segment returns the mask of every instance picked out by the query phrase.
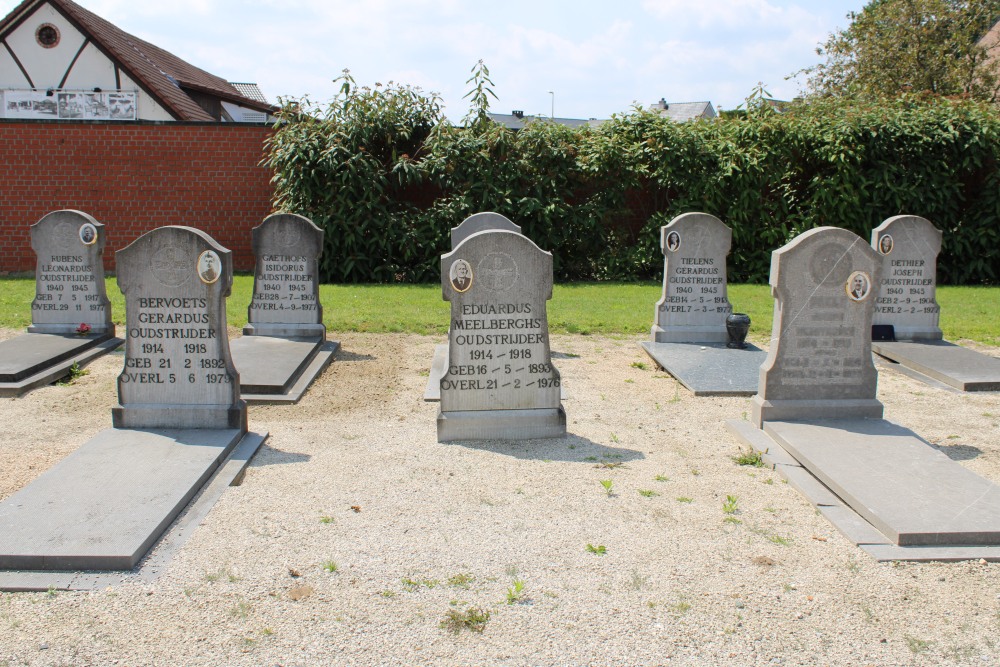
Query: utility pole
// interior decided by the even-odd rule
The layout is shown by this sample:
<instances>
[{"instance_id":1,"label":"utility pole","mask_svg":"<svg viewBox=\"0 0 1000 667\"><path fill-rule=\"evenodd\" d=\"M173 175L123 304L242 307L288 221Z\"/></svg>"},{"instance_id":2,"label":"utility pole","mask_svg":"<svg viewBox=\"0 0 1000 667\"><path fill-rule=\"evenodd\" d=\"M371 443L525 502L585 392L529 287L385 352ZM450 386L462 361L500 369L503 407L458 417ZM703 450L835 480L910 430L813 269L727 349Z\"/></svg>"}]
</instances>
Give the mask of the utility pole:
<instances>
[{"instance_id":1,"label":"utility pole","mask_svg":"<svg viewBox=\"0 0 1000 667\"><path fill-rule=\"evenodd\" d=\"M554 121L554 91L548 91L551 96L551 112L550 116Z\"/></svg>"}]
</instances>

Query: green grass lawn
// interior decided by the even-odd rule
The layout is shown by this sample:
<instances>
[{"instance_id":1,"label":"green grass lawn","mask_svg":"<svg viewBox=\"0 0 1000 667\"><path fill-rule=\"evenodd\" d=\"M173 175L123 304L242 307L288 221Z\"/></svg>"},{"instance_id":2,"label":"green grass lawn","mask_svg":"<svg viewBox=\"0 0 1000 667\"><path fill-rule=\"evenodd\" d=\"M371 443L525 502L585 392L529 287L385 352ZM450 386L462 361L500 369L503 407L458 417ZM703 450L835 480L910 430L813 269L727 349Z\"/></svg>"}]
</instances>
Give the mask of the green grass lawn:
<instances>
[{"instance_id":1,"label":"green grass lawn","mask_svg":"<svg viewBox=\"0 0 1000 667\"><path fill-rule=\"evenodd\" d=\"M449 309L438 285L321 285L320 297L324 310L324 322L330 331L353 332L408 332L426 334L444 334L448 329ZM641 337L648 335L653 319L654 305L662 292L660 282L634 283L574 283L555 286L548 310L550 330L559 333L627 335ZM951 340L968 339L990 345L1000 345L1000 287L938 287L937 297L942 310L941 325L946 338ZM768 285L729 285L729 297L735 311L747 313L752 319L751 337L760 340L769 337L772 320L773 302ZM30 305L34 295L34 278L1 278L0 283L0 327L20 329L30 324ZM229 325L239 327L245 323L252 289L252 275L239 275L234 278L233 292L227 303ZM124 300L113 278L107 278L107 287L116 324L124 323Z\"/></svg>"}]
</instances>

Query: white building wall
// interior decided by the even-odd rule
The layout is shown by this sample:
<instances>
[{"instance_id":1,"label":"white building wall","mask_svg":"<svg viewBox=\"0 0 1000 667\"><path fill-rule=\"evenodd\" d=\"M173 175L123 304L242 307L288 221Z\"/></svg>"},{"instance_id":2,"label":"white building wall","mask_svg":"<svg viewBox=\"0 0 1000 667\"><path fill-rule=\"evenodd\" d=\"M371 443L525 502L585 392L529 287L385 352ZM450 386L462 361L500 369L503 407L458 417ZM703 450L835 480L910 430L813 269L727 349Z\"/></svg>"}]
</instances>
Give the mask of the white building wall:
<instances>
[{"instance_id":1,"label":"white building wall","mask_svg":"<svg viewBox=\"0 0 1000 667\"><path fill-rule=\"evenodd\" d=\"M68 67L86 38L60 14L47 3L42 5L7 37L6 41L28 73L36 89L45 89L58 86ZM35 34L38 28L45 23L50 23L58 29L60 36L58 44L52 48L45 48L36 41ZM21 79L20 72L17 73L16 79Z\"/></svg>"},{"instance_id":2,"label":"white building wall","mask_svg":"<svg viewBox=\"0 0 1000 667\"><path fill-rule=\"evenodd\" d=\"M5 48L0 47L0 89L5 88L25 88L29 85L27 80L14 60Z\"/></svg>"},{"instance_id":3,"label":"white building wall","mask_svg":"<svg viewBox=\"0 0 1000 667\"><path fill-rule=\"evenodd\" d=\"M130 78L123 71L121 74L121 89L125 91L136 91L138 94L138 120L165 121L176 120L170 113L143 90Z\"/></svg>"},{"instance_id":4,"label":"white building wall","mask_svg":"<svg viewBox=\"0 0 1000 667\"><path fill-rule=\"evenodd\" d=\"M117 87L114 69L114 63L103 54L94 44L90 43L83 50L73 67L63 87L65 89L91 90L97 86L105 91L114 91Z\"/></svg>"}]
</instances>

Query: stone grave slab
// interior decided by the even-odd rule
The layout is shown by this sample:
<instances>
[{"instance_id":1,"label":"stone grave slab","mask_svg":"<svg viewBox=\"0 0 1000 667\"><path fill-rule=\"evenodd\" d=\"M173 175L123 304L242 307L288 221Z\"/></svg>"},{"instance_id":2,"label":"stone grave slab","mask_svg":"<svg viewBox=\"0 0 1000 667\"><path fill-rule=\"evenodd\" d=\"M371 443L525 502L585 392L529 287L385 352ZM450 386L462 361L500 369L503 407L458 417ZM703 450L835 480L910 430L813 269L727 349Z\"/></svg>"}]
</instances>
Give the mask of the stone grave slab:
<instances>
[{"instance_id":1,"label":"stone grave slab","mask_svg":"<svg viewBox=\"0 0 1000 667\"><path fill-rule=\"evenodd\" d=\"M503 215L493 212L481 212L469 216L456 227L451 229L451 247L453 251L460 243L473 234L483 231L492 231L501 230L521 234L521 228Z\"/></svg>"},{"instance_id":2,"label":"stone grave slab","mask_svg":"<svg viewBox=\"0 0 1000 667\"><path fill-rule=\"evenodd\" d=\"M761 366L758 393L752 398L752 422L759 427L767 420L781 421L835 418L881 418L883 406L876 398L877 374L871 355L871 328L875 287L879 284L881 264L878 254L858 236L844 229L822 227L806 231L772 254L770 283L775 302L771 341L767 358Z\"/></svg>"},{"instance_id":3,"label":"stone grave slab","mask_svg":"<svg viewBox=\"0 0 1000 667\"><path fill-rule=\"evenodd\" d=\"M859 419L804 422L765 421L764 430L810 472L832 490L851 508L898 546L987 546L1000 545L1000 486L975 474L933 448L911 431L888 421Z\"/></svg>"},{"instance_id":4,"label":"stone grave slab","mask_svg":"<svg viewBox=\"0 0 1000 667\"><path fill-rule=\"evenodd\" d=\"M113 429L103 431L35 481L0 504L0 524L6 529L0 539L0 568L30 569L131 569L199 491L231 449L267 436L247 433L245 404L240 398L238 377L229 352L225 305L232 283L231 253L200 230L187 227L161 227L148 232L117 253L118 282L126 301L126 336L124 369L118 378L119 405L112 410Z\"/></svg>"},{"instance_id":5,"label":"stone grave slab","mask_svg":"<svg viewBox=\"0 0 1000 667\"><path fill-rule=\"evenodd\" d=\"M326 329L322 322L322 306L319 297L318 262L323 250L324 232L306 217L288 213L275 213L252 230L252 245L256 260L253 296L248 308L248 323L243 330L244 336L231 342L232 359L240 373L242 399L248 402L291 403L297 402L311 383L332 361L339 343L326 343Z\"/></svg>"},{"instance_id":6,"label":"stone grave slab","mask_svg":"<svg viewBox=\"0 0 1000 667\"><path fill-rule=\"evenodd\" d=\"M552 256L521 235L510 231L483 231L470 236L451 252L441 257L442 295L452 305L447 368L440 382L439 441L560 437L566 434L566 416L561 404L560 375L551 362L546 304L552 293Z\"/></svg>"},{"instance_id":7,"label":"stone grave slab","mask_svg":"<svg viewBox=\"0 0 1000 667\"><path fill-rule=\"evenodd\" d=\"M1000 359L945 341L924 341L902 342L879 341L872 344L872 348L875 353L916 373L917 377L924 376L964 392L985 391L1000 391Z\"/></svg>"},{"instance_id":8,"label":"stone grave slab","mask_svg":"<svg viewBox=\"0 0 1000 667\"><path fill-rule=\"evenodd\" d=\"M105 226L86 213L70 210L50 212L31 227L31 243L36 255L36 293L32 305L32 322L26 334L0 342L0 396L18 396L31 389L48 384L66 375L74 363L80 366L118 347L123 341L114 337L115 331L105 287L103 264Z\"/></svg>"},{"instance_id":9,"label":"stone grave slab","mask_svg":"<svg viewBox=\"0 0 1000 667\"><path fill-rule=\"evenodd\" d=\"M25 488L0 503L0 568L35 570L131 570L244 435L239 429L142 430L109 429L102 431Z\"/></svg>"},{"instance_id":10,"label":"stone grave slab","mask_svg":"<svg viewBox=\"0 0 1000 667\"><path fill-rule=\"evenodd\" d=\"M654 322L651 331L653 343L725 343L728 339L726 328L726 316L733 311L727 297L727 257L731 246L732 230L713 215L702 213L687 213L677 217L661 229L661 250L664 256L664 273L662 296L656 304Z\"/></svg>"},{"instance_id":11,"label":"stone grave slab","mask_svg":"<svg viewBox=\"0 0 1000 667\"><path fill-rule=\"evenodd\" d=\"M660 367L675 378L696 396L751 396L757 393L760 366L766 358L766 352L748 342L746 349L731 349L720 343L659 343L645 340L640 345Z\"/></svg>"},{"instance_id":12,"label":"stone grave slab","mask_svg":"<svg viewBox=\"0 0 1000 667\"><path fill-rule=\"evenodd\" d=\"M882 261L882 277L879 283L872 325L893 325L895 340L941 340L942 332L939 326L940 308L936 300L936 261L942 245L942 233L927 220L918 216L900 215L888 219L872 231L871 244L878 252Z\"/></svg>"}]
</instances>

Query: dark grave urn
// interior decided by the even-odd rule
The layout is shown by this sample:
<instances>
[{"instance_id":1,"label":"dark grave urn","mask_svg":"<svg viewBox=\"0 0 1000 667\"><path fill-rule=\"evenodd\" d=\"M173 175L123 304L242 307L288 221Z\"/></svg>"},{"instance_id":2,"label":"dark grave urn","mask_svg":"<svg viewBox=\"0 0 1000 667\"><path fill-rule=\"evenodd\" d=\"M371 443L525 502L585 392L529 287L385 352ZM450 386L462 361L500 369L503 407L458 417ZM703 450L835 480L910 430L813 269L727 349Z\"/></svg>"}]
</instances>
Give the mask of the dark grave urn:
<instances>
[{"instance_id":1,"label":"dark grave urn","mask_svg":"<svg viewBox=\"0 0 1000 667\"><path fill-rule=\"evenodd\" d=\"M726 319L726 327L728 338L727 347L735 349L746 349L747 345L745 341L751 322L750 318L747 314L741 313L730 313Z\"/></svg>"}]
</instances>

